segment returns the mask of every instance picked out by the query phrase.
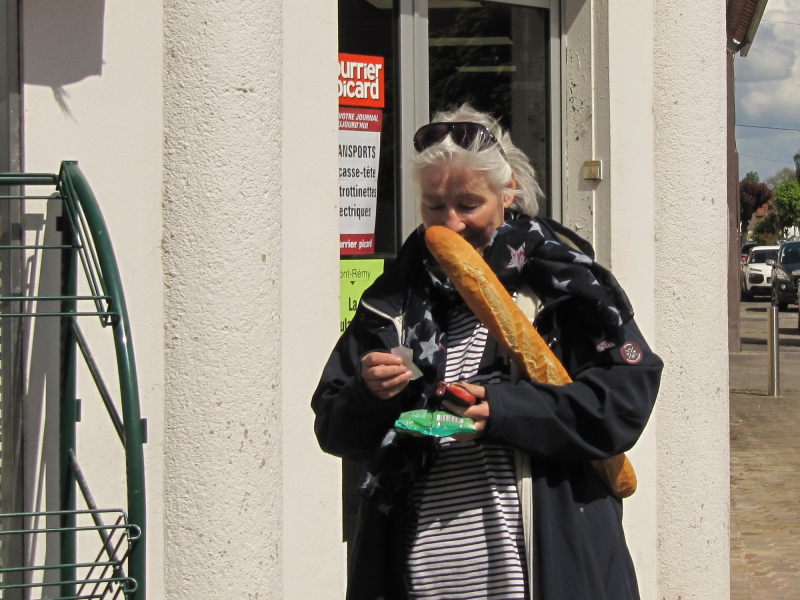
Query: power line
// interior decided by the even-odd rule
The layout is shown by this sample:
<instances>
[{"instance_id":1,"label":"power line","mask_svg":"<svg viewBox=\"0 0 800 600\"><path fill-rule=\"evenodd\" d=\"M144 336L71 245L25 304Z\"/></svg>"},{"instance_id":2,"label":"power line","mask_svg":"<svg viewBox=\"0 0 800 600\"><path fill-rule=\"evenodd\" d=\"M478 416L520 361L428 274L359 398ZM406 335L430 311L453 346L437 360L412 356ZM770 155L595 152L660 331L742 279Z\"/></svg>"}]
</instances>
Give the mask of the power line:
<instances>
[{"instance_id":1,"label":"power line","mask_svg":"<svg viewBox=\"0 0 800 600\"><path fill-rule=\"evenodd\" d=\"M740 153L739 152L739 156L742 156L755 159L783 164L790 165L794 163L789 160L779 160L756 156Z\"/></svg>"},{"instance_id":2,"label":"power line","mask_svg":"<svg viewBox=\"0 0 800 600\"><path fill-rule=\"evenodd\" d=\"M800 23L795 22L777 21L761 19L761 22L775 24L784 24L791 25L800 26Z\"/></svg>"},{"instance_id":3,"label":"power line","mask_svg":"<svg viewBox=\"0 0 800 600\"><path fill-rule=\"evenodd\" d=\"M740 127L753 128L773 130L792 131L800 131L800 128L787 128L783 127L763 126L744 124L736 124L736 127Z\"/></svg>"}]
</instances>

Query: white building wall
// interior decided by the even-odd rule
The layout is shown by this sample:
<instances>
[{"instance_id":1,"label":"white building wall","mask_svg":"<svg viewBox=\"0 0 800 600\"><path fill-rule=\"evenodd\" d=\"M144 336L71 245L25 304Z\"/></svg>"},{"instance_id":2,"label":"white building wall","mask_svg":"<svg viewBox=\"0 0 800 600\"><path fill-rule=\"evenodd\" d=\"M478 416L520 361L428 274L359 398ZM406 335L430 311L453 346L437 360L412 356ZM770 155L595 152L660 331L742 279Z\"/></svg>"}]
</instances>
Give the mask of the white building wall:
<instances>
[{"instance_id":1,"label":"white building wall","mask_svg":"<svg viewBox=\"0 0 800 600\"><path fill-rule=\"evenodd\" d=\"M339 462L320 453L313 437L309 397L337 334L338 289L335 60L336 2L145 1L134 4L96 0L23 0L24 160L27 171L54 171L61 159L77 159L98 196L112 235L131 314L144 415L150 423L146 454L149 520L149 598L341 597L345 559L340 539ZM607 2L568 0L565 23L574 33L565 62L573 103L565 106L568 123L566 221L589 235L630 294L641 328L668 365L652 425L632 453L641 488L626 504L626 528L645 598L723 598L728 590L728 468L725 297L725 134L724 2L687 6L664 0ZM720 267L690 272L687 240L700 240ZM581 181L579 173L584 159L602 158L607 178L598 185Z\"/></svg>"},{"instance_id":2,"label":"white building wall","mask_svg":"<svg viewBox=\"0 0 800 600\"><path fill-rule=\"evenodd\" d=\"M565 4L565 125L564 144L566 152L564 223L593 242L599 262L611 268L628 294L636 312L636 319L646 338L657 351L654 328L653 268L655 259L653 166L654 160L652 100L653 12L652 2L618 2L574 0ZM636 471L639 483L636 494L624 501L624 526L643 599L657 598L656 523L657 465L654 416L637 444L628 454ZM586 160L601 160L603 176L599 181L585 179L583 165Z\"/></svg>"},{"instance_id":3,"label":"white building wall","mask_svg":"<svg viewBox=\"0 0 800 600\"><path fill-rule=\"evenodd\" d=\"M279 2L164 1L165 45L165 123L164 234L166 415L165 420L165 567L167 599L284 597L281 571L282 511L282 277L282 85L282 10Z\"/></svg>"},{"instance_id":4,"label":"white building wall","mask_svg":"<svg viewBox=\"0 0 800 600\"><path fill-rule=\"evenodd\" d=\"M313 11L292 0L284 0L282 167L282 329L282 394L283 468L282 577L284 598L342 598L345 584L345 560L341 526L341 460L322 453L313 434L313 415L309 403L325 362L339 335L339 307L338 128L338 98L336 84L338 41L336 2L320 2Z\"/></svg>"},{"instance_id":5,"label":"white building wall","mask_svg":"<svg viewBox=\"0 0 800 600\"><path fill-rule=\"evenodd\" d=\"M162 2L149 0L134 3L97 0L22 0L21 75L23 85L22 152L23 169L29 172L57 172L61 160L77 160L96 196L108 227L120 269L127 302L138 369L142 415L149 420L149 442L145 447L149 532L149 597L163 598L163 499L162 470L164 385L163 288L161 275L162 119ZM55 490L40 486L57 480L56 462L41 459L38 426L34 421L39 415L50 420L46 434L52 436L57 428L57 402L46 401L57 387L58 365L42 353L42 347L53 348L54 320L40 319L35 323L32 370L25 405L28 433L38 432L26 439L26 482L33 504L44 509ZM96 396L91 396L92 384L85 372L79 382L79 394L83 399L83 420L78 425L78 457L99 505L104 507L124 505L123 464L118 462L120 445ZM80 322L111 389L116 389L116 369L109 343L110 330L102 330L96 317ZM29 212L40 214L40 206L30 203ZM40 333L50 327L50 339Z\"/></svg>"},{"instance_id":6,"label":"white building wall","mask_svg":"<svg viewBox=\"0 0 800 600\"><path fill-rule=\"evenodd\" d=\"M729 452L726 270L727 266L725 1L678 3L668 0L655 0L654 95L655 135L655 284L656 344L666 364L657 415L658 479L658 535L659 597L669 599L729 598L730 588L729 553ZM703 248L703 268L686 268L696 262L697 248Z\"/></svg>"},{"instance_id":7,"label":"white building wall","mask_svg":"<svg viewBox=\"0 0 800 600\"><path fill-rule=\"evenodd\" d=\"M654 17L652 0L608 1L608 85L609 129L608 184L610 265L634 305L638 326L655 351L660 354L661 348L655 333L655 213L654 170L655 160L653 106L653 47ZM657 488L657 461L656 431L658 410L655 410L645 431L629 455L637 473L638 491L624 503L624 523L629 546L637 571L642 598L652 600L659 598L657 580Z\"/></svg>"},{"instance_id":8,"label":"white building wall","mask_svg":"<svg viewBox=\"0 0 800 600\"><path fill-rule=\"evenodd\" d=\"M689 8L666 0L625 1L567 0L565 7L565 178L564 223L594 242L599 261L610 266L631 298L642 332L667 364L656 409L644 434L630 454L640 482L636 494L625 501L625 529L644 598L724 598L729 594L728 515L727 327L725 299L726 214L725 187L725 7L722 1ZM695 274L686 271L690 256L682 257L689 240L703 240L703 247L716 248L717 268ZM604 178L599 182L583 180L583 161L603 160Z\"/></svg>"}]
</instances>

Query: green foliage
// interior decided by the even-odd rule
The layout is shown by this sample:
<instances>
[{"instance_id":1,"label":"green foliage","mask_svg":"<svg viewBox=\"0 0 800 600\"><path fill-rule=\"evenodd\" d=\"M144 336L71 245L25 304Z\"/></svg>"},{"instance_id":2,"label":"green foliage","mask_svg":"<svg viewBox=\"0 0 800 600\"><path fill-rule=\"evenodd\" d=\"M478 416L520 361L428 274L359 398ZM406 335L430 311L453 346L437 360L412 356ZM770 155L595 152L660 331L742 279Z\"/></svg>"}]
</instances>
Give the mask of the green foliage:
<instances>
[{"instance_id":1,"label":"green foliage","mask_svg":"<svg viewBox=\"0 0 800 600\"><path fill-rule=\"evenodd\" d=\"M797 181L800 182L800 151L798 151L798 152L794 154L793 158L794 164L795 162L795 172Z\"/></svg>"},{"instance_id":2,"label":"green foliage","mask_svg":"<svg viewBox=\"0 0 800 600\"><path fill-rule=\"evenodd\" d=\"M783 182L775 188L774 193L773 204L778 225L783 231L785 235L789 227L800 227L800 183L795 180Z\"/></svg>"},{"instance_id":3,"label":"green foliage","mask_svg":"<svg viewBox=\"0 0 800 600\"><path fill-rule=\"evenodd\" d=\"M759 183L760 182L760 178L758 173L754 171L749 171L744 177L742 181L745 182L755 183Z\"/></svg>"},{"instance_id":4,"label":"green foliage","mask_svg":"<svg viewBox=\"0 0 800 600\"><path fill-rule=\"evenodd\" d=\"M787 167L778 171L764 181L773 191L780 184L787 181L796 181L796 170L789 167Z\"/></svg>"},{"instance_id":5,"label":"green foliage","mask_svg":"<svg viewBox=\"0 0 800 600\"><path fill-rule=\"evenodd\" d=\"M760 245L774 245L782 237L780 228L778 226L776 216L774 212L770 212L765 218L760 221L754 226L753 233L754 240Z\"/></svg>"}]
</instances>

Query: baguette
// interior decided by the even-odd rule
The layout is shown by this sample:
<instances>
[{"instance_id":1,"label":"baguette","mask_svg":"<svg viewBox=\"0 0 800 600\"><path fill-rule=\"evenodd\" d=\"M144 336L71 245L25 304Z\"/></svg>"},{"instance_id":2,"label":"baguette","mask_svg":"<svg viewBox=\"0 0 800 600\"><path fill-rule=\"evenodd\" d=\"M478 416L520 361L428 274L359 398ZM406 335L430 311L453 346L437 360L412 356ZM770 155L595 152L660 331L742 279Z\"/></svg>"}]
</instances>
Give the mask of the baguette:
<instances>
[{"instance_id":1,"label":"baguette","mask_svg":"<svg viewBox=\"0 0 800 600\"><path fill-rule=\"evenodd\" d=\"M432 226L427 228L425 236L426 245L471 310L519 367L527 378L538 382L557 385L564 385L572 381L566 370L547 344L506 290L495 274L475 249L458 234L443 226ZM592 461L592 466L614 495L623 499L633 494L636 488L636 476L632 465L623 453L610 458Z\"/></svg>"}]
</instances>

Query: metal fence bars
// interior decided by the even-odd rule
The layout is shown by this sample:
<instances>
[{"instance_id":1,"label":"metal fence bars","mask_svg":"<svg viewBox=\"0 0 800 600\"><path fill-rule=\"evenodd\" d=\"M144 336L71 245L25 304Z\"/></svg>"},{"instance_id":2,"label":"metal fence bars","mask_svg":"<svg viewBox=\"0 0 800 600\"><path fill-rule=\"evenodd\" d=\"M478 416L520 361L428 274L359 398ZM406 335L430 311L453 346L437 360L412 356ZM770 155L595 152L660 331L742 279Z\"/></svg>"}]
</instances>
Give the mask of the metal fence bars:
<instances>
[{"instance_id":1,"label":"metal fence bars","mask_svg":"<svg viewBox=\"0 0 800 600\"><path fill-rule=\"evenodd\" d=\"M5 324L20 319L59 318L59 405L58 446L59 482L57 510L0 513L0 546L17 548L15 558L0 566L0 596L1 600L32 599L37 592L41 598L69 600L124 597L130 600L145 599L145 546L146 517L143 446L146 441L146 423L140 416L137 379L130 329L122 285L108 231L94 195L75 161L63 162L58 174L0 174L0 201L24 205L26 201L41 200L61 202L61 244L26 244L20 235L19 243L0 245L0 251L60 252L60 295L0 295L0 322ZM78 350L114 428L125 462L125 497L118 502L126 508L98 508L77 458L77 424L81 417L80 401L76 397ZM97 317L101 327L111 332L119 386L117 402L106 384L80 326L77 317ZM89 294L78 295L79 275ZM36 194L27 192L44 187L46 191ZM39 551L44 543L47 552Z\"/></svg>"},{"instance_id":2,"label":"metal fence bars","mask_svg":"<svg viewBox=\"0 0 800 600\"><path fill-rule=\"evenodd\" d=\"M121 509L88 509L64 511L48 511L0 514L0 540L14 536L28 537L26 547L32 548L44 545L37 537L54 536L58 545L62 536L70 537L78 545L96 548L96 552L88 561L65 563L60 561L1 568L5 581L0 586L4 596L16 593L21 597L30 597L31 592L41 590L42 598L83 599L94 599L130 597L138 591L139 583L130 573L126 574L125 565L133 545L141 539L141 531L138 526L128 523L126 513ZM36 581L29 575L56 573L55 577L40 576ZM62 526L66 516L73 522L67 527Z\"/></svg>"}]
</instances>

